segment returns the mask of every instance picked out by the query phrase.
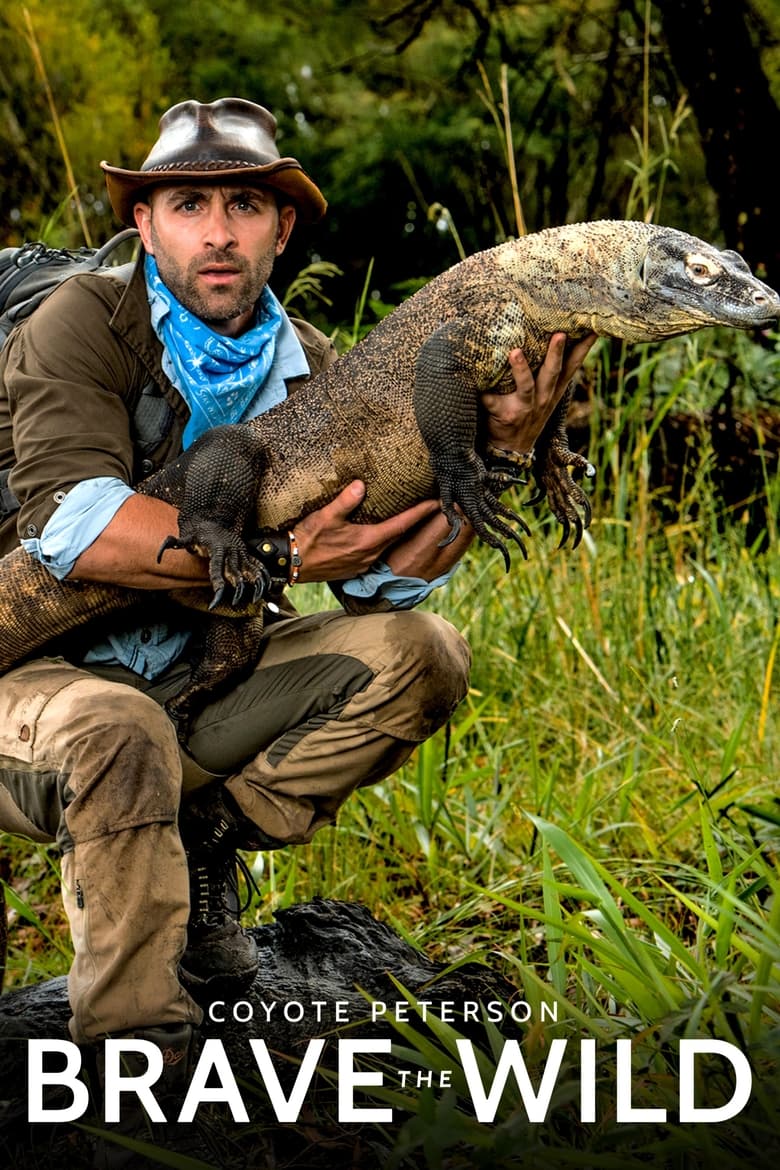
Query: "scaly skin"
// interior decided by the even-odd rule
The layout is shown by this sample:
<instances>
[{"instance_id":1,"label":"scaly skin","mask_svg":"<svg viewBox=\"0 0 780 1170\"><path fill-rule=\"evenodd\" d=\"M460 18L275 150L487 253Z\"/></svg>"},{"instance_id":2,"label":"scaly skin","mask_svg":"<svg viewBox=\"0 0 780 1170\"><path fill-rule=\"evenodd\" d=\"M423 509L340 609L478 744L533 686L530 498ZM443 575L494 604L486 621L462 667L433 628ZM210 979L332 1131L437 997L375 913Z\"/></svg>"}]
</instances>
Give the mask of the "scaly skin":
<instances>
[{"instance_id":1,"label":"scaly skin","mask_svg":"<svg viewBox=\"0 0 780 1170\"><path fill-rule=\"evenodd\" d=\"M479 393L511 391L508 351L521 346L532 369L540 367L551 333L564 331L573 339L590 332L631 341L655 341L715 324L746 328L762 327L780 316L780 297L754 277L736 252L720 252L684 232L635 222L604 221L550 229L472 256L435 279L382 322L361 343L289 400L253 421L210 431L181 457L140 486L139 491L168 500L180 509L180 537L169 542L210 556L213 588L220 599L226 586L246 597L258 592L258 566L244 543L259 528L283 529L330 501L351 479L363 479L368 491L356 519L377 522L437 493L454 528L458 503L482 540L506 553L505 539L523 544L506 520L518 519L495 498L496 483L476 449ZM36 562L17 549L0 566L0 671L6 670L52 638L92 618L138 602L141 594L113 586L58 583ZM536 481L567 533L574 527L576 541L589 518L586 498L569 473L585 462L567 449L564 403L552 417L537 447ZM251 661L262 633L261 606L250 620L215 619L203 661L192 686L169 707L173 716L186 721L194 695L227 681ZM202 590L174 596L186 604L202 605Z\"/></svg>"}]
</instances>

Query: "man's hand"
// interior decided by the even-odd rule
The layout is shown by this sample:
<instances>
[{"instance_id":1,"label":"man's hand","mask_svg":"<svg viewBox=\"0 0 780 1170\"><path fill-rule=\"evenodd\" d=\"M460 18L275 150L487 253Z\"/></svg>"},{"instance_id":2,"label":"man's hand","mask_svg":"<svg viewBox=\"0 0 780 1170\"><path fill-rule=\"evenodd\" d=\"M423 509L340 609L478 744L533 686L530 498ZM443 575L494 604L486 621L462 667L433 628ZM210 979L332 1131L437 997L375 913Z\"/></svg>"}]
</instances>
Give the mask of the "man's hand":
<instances>
[{"instance_id":1,"label":"man's hand","mask_svg":"<svg viewBox=\"0 0 780 1170\"><path fill-rule=\"evenodd\" d=\"M548 420L596 339L596 334L590 334L578 341L565 356L566 334L558 333L552 335L544 361L535 378L520 348L510 351L509 360L516 388L509 394L483 393L480 400L487 416L487 437L495 446L523 453L532 451Z\"/></svg>"},{"instance_id":2,"label":"man's hand","mask_svg":"<svg viewBox=\"0 0 780 1170\"><path fill-rule=\"evenodd\" d=\"M516 388L509 394L483 393L479 402L487 414L487 438L496 446L522 452L531 451L572 379L580 367L596 338L594 333L577 342L565 357L566 333L556 333L551 338L544 361L535 378L521 349L510 350L509 361ZM429 581L446 572L460 559L474 538L474 532L465 517L461 516L462 528L455 541L440 547L451 531L443 513L439 512L420 524L403 540L399 541L384 559L396 575L419 577Z\"/></svg>"},{"instance_id":3,"label":"man's hand","mask_svg":"<svg viewBox=\"0 0 780 1170\"><path fill-rule=\"evenodd\" d=\"M355 479L332 502L307 516L296 525L295 532L302 563L299 582L349 579L367 570L390 547L416 526L439 511L438 501L432 499L424 501L383 522L375 524L362 524L351 522L350 516L364 499L365 487L361 481Z\"/></svg>"}]
</instances>

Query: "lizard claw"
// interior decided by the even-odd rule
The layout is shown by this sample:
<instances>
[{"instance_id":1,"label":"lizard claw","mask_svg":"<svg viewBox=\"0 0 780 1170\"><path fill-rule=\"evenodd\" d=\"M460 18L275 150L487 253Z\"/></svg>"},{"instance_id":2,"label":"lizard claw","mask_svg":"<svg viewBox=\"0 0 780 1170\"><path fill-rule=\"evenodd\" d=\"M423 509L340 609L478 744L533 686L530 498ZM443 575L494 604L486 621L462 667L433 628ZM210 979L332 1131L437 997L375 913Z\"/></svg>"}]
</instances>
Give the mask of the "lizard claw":
<instances>
[{"instance_id":1,"label":"lizard claw","mask_svg":"<svg viewBox=\"0 0 780 1170\"><path fill-rule=\"evenodd\" d=\"M538 489L531 503L535 503L546 497L551 510L563 528L558 548L563 548L572 537L571 548L576 549L580 543L584 532L591 524L592 510L588 498L572 477L572 473L579 473L591 478L595 475L595 468L585 457L569 450L564 435L556 435L538 459L535 471Z\"/></svg>"},{"instance_id":2,"label":"lizard claw","mask_svg":"<svg viewBox=\"0 0 780 1170\"><path fill-rule=\"evenodd\" d=\"M258 571L254 577L245 575L237 578L233 584L233 573L229 574L227 568L223 569L224 579L215 583L214 594L208 608L213 610L223 605L223 600L228 583L233 585L232 597L228 605L235 610L245 610L255 605L265 597L271 587L271 578L264 566L258 562Z\"/></svg>"},{"instance_id":3,"label":"lizard claw","mask_svg":"<svg viewBox=\"0 0 780 1170\"><path fill-rule=\"evenodd\" d=\"M219 606L222 600L225 590L225 585L224 583L215 590L208 607L209 611L213 610Z\"/></svg>"},{"instance_id":4,"label":"lizard claw","mask_svg":"<svg viewBox=\"0 0 780 1170\"><path fill-rule=\"evenodd\" d=\"M161 562L164 552L170 549L176 549L187 548L186 544L179 538L172 535L168 535L159 548L156 559L158 564Z\"/></svg>"},{"instance_id":5,"label":"lizard claw","mask_svg":"<svg viewBox=\"0 0 780 1170\"><path fill-rule=\"evenodd\" d=\"M528 499L524 501L523 506L527 507L536 505L542 502L546 498L547 492L543 485L540 482L536 491Z\"/></svg>"},{"instance_id":6,"label":"lizard claw","mask_svg":"<svg viewBox=\"0 0 780 1170\"><path fill-rule=\"evenodd\" d=\"M514 542L527 560L527 551L521 537L505 520L509 520L520 526L524 533L530 535L530 530L524 520L499 500L490 489L489 475L484 464L474 450L461 452L459 461L449 458L444 466L437 469L442 510L450 524L451 531L438 547L445 547L455 540L462 529L462 520L454 508L456 503L471 524L477 536L485 543L501 552L506 568L510 567L509 550L501 537Z\"/></svg>"},{"instance_id":7,"label":"lizard claw","mask_svg":"<svg viewBox=\"0 0 780 1170\"><path fill-rule=\"evenodd\" d=\"M462 520L451 506L448 507L442 504L442 509L450 525L450 531L448 535L439 542L438 547L443 548L453 543L460 533L462 528Z\"/></svg>"},{"instance_id":8,"label":"lizard claw","mask_svg":"<svg viewBox=\"0 0 780 1170\"><path fill-rule=\"evenodd\" d=\"M213 594L208 607L212 611L223 604L235 610L262 599L269 591L271 583L270 575L264 565L250 554L243 539L217 520L185 519L180 518L180 530L178 538L169 534L161 546L157 556L158 564L166 549L184 549L209 560L209 573ZM225 593L230 586L233 595L229 602L225 602Z\"/></svg>"},{"instance_id":9,"label":"lizard claw","mask_svg":"<svg viewBox=\"0 0 780 1170\"><path fill-rule=\"evenodd\" d=\"M576 514L573 519L572 524L574 533L571 545L572 550L576 549L580 543L585 529L585 526L580 515ZM560 548L564 542L562 537L562 539Z\"/></svg>"},{"instance_id":10,"label":"lizard claw","mask_svg":"<svg viewBox=\"0 0 780 1170\"><path fill-rule=\"evenodd\" d=\"M261 574L258 574L254 584L252 599L252 603L255 604L263 598L270 587L270 577L269 575L267 582Z\"/></svg>"}]
</instances>

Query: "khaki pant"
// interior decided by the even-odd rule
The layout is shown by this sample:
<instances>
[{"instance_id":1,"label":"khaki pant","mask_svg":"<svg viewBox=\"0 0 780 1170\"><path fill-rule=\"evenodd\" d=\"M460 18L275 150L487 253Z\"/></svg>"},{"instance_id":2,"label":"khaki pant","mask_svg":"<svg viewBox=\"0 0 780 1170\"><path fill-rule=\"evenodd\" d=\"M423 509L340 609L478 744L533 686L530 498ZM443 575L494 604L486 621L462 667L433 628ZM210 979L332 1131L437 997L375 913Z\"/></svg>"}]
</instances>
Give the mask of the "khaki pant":
<instances>
[{"instance_id":1,"label":"khaki pant","mask_svg":"<svg viewBox=\"0 0 780 1170\"><path fill-rule=\"evenodd\" d=\"M60 845L63 852L63 896L76 953L69 978L72 1038L81 1043L139 1026L200 1021L201 1011L178 983L177 965L184 948L189 905L187 866L176 823L182 788L222 779L246 816L270 837L289 844L308 841L319 828L334 821L338 808L354 789L389 776L447 719L467 688L468 646L449 624L429 613L410 611L351 617L338 612L282 620L269 628L255 671L196 717L183 755L161 703L180 688L188 668L179 664L151 683L120 668L82 669L58 659L37 659L0 678L0 829Z\"/></svg>"}]
</instances>

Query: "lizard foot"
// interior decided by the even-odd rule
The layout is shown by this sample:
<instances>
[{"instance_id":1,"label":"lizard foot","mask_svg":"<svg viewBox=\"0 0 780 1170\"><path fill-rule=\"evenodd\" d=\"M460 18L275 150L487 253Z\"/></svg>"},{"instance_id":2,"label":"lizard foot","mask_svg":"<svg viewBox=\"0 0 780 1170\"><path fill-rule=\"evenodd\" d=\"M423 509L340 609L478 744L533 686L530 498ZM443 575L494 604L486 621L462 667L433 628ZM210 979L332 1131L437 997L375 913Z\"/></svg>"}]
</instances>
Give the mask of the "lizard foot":
<instances>
[{"instance_id":1,"label":"lizard foot","mask_svg":"<svg viewBox=\"0 0 780 1170\"><path fill-rule=\"evenodd\" d=\"M590 478L595 475L595 469L586 458L569 450L567 444L556 441L550 444L545 458L540 459L535 472L538 490L529 504L538 502L547 497L551 510L562 526L562 533L558 548L564 547L573 531L572 548L576 548L580 542L584 531L590 526L592 514L590 503L582 488L573 480L572 472L583 474Z\"/></svg>"},{"instance_id":2,"label":"lizard foot","mask_svg":"<svg viewBox=\"0 0 780 1170\"><path fill-rule=\"evenodd\" d=\"M489 477L484 464L477 454L471 450L455 470L450 463L444 471L438 470L437 475L442 509L450 525L451 532L439 545L443 547L455 540L462 527L462 521L455 508L456 503L473 527L478 537L485 543L501 552L508 570L510 566L509 551L501 536L512 541L519 547L523 557L527 559L527 550L520 535L504 521L509 520L519 525L526 534L530 536L530 530L524 520L499 500L490 489Z\"/></svg>"},{"instance_id":3,"label":"lizard foot","mask_svg":"<svg viewBox=\"0 0 780 1170\"><path fill-rule=\"evenodd\" d=\"M518 452L488 444L486 450L485 464L487 472L486 485L489 491L496 495L503 491L515 486L524 485L528 482L528 475L533 468L534 456L532 452Z\"/></svg>"},{"instance_id":4,"label":"lizard foot","mask_svg":"<svg viewBox=\"0 0 780 1170\"><path fill-rule=\"evenodd\" d=\"M267 594L271 583L269 573L263 564L250 555L243 540L218 522L198 520L197 524L181 517L179 537L167 536L158 553L158 564L167 549L184 549L209 560L209 573L213 591L213 597L209 608L213 608L222 603L226 588L233 587L232 606L237 607L244 602L255 603Z\"/></svg>"}]
</instances>

